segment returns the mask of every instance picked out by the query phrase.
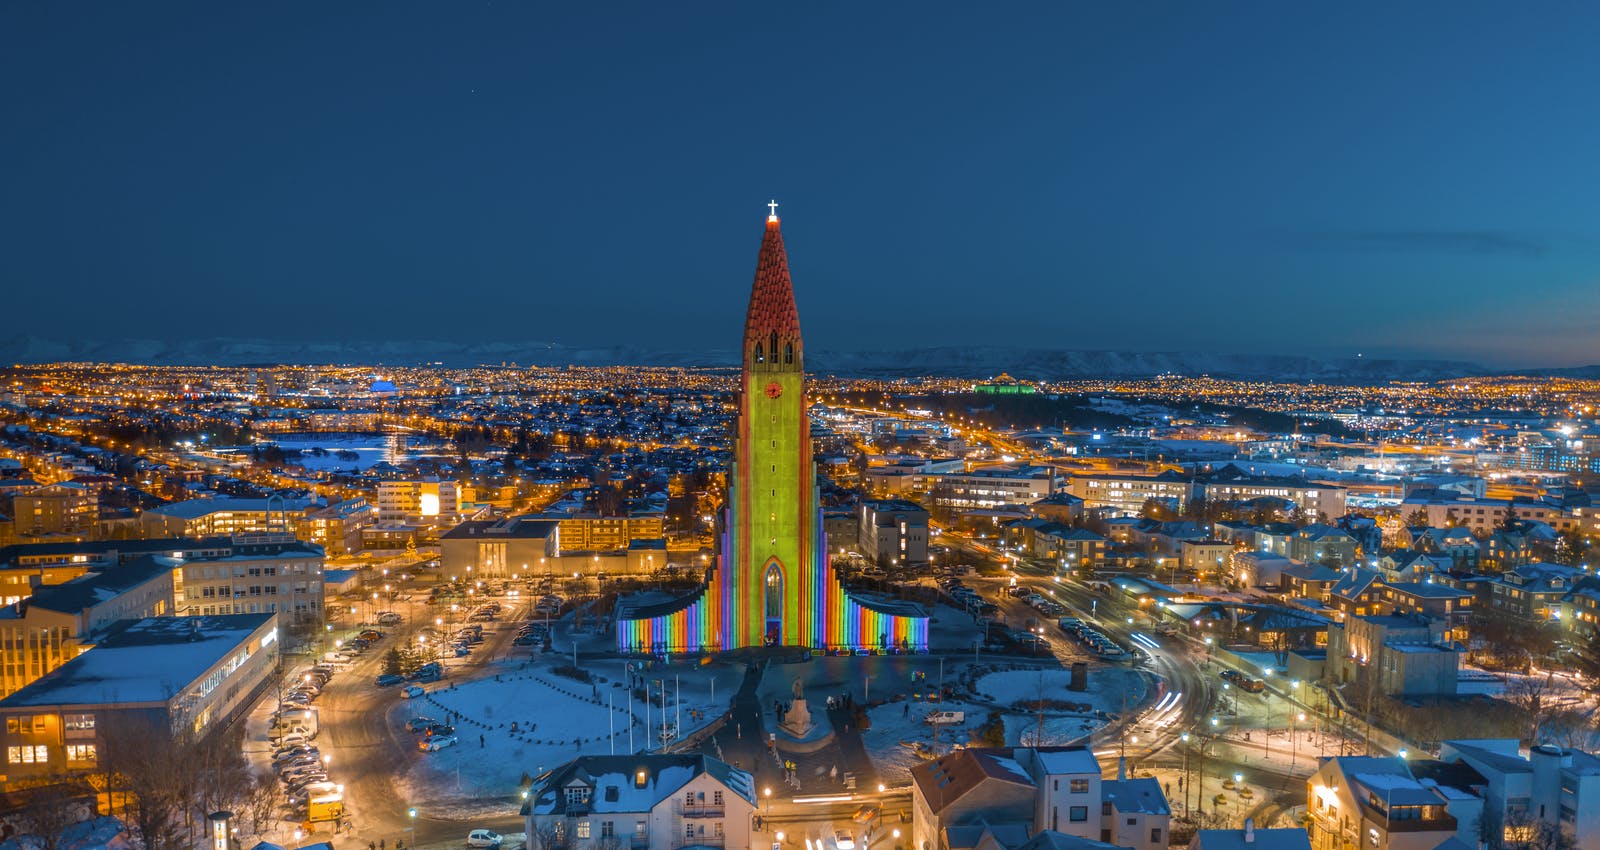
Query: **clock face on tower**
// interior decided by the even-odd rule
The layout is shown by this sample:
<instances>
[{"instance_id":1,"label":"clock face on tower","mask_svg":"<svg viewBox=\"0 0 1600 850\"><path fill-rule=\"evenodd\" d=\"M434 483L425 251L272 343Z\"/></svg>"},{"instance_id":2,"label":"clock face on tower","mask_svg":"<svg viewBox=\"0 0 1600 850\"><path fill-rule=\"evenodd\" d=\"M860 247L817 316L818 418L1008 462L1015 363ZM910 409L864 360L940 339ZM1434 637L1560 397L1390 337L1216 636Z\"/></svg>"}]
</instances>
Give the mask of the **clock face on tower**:
<instances>
[{"instance_id":1,"label":"clock face on tower","mask_svg":"<svg viewBox=\"0 0 1600 850\"><path fill-rule=\"evenodd\" d=\"M766 385L765 389L765 393L769 398L776 399L782 395L783 389L780 384L773 382Z\"/></svg>"}]
</instances>

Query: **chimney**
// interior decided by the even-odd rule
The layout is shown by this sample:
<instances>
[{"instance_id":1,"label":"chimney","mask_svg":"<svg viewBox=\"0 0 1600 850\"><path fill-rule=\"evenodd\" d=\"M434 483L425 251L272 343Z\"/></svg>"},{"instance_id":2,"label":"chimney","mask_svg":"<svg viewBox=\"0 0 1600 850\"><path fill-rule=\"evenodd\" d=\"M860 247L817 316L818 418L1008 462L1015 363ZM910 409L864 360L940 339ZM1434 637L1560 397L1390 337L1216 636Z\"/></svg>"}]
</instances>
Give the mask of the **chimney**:
<instances>
[{"instance_id":1,"label":"chimney","mask_svg":"<svg viewBox=\"0 0 1600 850\"><path fill-rule=\"evenodd\" d=\"M1244 825L1243 831L1244 835L1243 841L1248 844L1253 844L1255 839L1254 824L1253 818L1245 818Z\"/></svg>"}]
</instances>

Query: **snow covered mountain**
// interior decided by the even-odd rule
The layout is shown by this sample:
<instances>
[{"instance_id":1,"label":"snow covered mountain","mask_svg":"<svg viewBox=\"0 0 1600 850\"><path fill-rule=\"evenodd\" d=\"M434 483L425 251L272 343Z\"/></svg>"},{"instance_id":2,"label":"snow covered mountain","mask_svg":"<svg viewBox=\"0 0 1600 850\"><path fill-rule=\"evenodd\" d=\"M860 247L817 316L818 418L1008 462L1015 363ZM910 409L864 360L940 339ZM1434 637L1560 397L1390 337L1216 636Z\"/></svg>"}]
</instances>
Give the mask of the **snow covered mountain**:
<instances>
[{"instance_id":1,"label":"snow covered mountain","mask_svg":"<svg viewBox=\"0 0 1600 850\"><path fill-rule=\"evenodd\" d=\"M1368 358L1323 359L1292 355L1257 355L1193 352L1081 351L1058 349L950 346L902 350L868 351L807 350L807 366L813 372L845 376L888 377L935 375L977 379L1006 372L1020 378L1039 380L1099 377L1142 377L1162 374L1199 375L1233 378L1366 383L1393 380L1433 380L1493 374L1497 371L1470 362ZM0 341L0 363L117 362L163 365L361 364L401 366L435 363L452 366L510 363L545 366L588 365L733 366L739 361L733 349L647 349L624 346L581 348L541 342L460 342L425 340L294 343L275 340L220 338L162 341L146 339L93 340L54 340L22 335ZM1582 374L1600 367L1557 370L1518 370L1518 374Z\"/></svg>"}]
</instances>

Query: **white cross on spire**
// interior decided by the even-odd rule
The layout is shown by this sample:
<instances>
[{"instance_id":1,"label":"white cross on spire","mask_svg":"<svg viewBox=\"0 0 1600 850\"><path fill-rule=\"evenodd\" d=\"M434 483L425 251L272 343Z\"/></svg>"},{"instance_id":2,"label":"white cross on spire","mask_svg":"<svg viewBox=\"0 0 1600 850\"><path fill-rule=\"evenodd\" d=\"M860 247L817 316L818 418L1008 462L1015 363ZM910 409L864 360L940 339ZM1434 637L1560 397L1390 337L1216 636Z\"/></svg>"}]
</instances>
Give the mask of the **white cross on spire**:
<instances>
[{"instance_id":1,"label":"white cross on spire","mask_svg":"<svg viewBox=\"0 0 1600 850\"><path fill-rule=\"evenodd\" d=\"M776 220L776 209L779 205L775 200L771 200L768 205L770 211L769 216L769 220Z\"/></svg>"}]
</instances>

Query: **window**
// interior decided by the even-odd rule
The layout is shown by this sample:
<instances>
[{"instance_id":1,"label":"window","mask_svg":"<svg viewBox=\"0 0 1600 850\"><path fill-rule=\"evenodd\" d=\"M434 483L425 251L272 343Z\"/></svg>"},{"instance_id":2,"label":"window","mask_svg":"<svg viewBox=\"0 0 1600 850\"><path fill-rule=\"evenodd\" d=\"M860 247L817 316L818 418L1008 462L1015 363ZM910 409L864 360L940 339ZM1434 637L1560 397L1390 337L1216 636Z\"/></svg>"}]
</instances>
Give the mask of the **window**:
<instances>
[{"instance_id":1,"label":"window","mask_svg":"<svg viewBox=\"0 0 1600 850\"><path fill-rule=\"evenodd\" d=\"M603 838L609 838L614 837L615 833L614 828L614 822L609 820L601 822L600 836Z\"/></svg>"},{"instance_id":2,"label":"window","mask_svg":"<svg viewBox=\"0 0 1600 850\"><path fill-rule=\"evenodd\" d=\"M1368 834L1369 842L1372 847L1378 847L1380 843L1380 835L1378 830L1374 828L1370 828Z\"/></svg>"},{"instance_id":3,"label":"window","mask_svg":"<svg viewBox=\"0 0 1600 850\"><path fill-rule=\"evenodd\" d=\"M580 805L588 802L589 796L589 788L582 786L573 786L565 789L565 798L568 805Z\"/></svg>"},{"instance_id":4,"label":"window","mask_svg":"<svg viewBox=\"0 0 1600 850\"><path fill-rule=\"evenodd\" d=\"M82 732L92 732L95 728L95 716L91 714L68 714L63 716L64 729L67 733Z\"/></svg>"},{"instance_id":5,"label":"window","mask_svg":"<svg viewBox=\"0 0 1600 850\"><path fill-rule=\"evenodd\" d=\"M1162 830L1158 827L1151 829L1150 837L1150 841L1155 844L1159 844L1162 840Z\"/></svg>"},{"instance_id":6,"label":"window","mask_svg":"<svg viewBox=\"0 0 1600 850\"><path fill-rule=\"evenodd\" d=\"M1126 826L1138 826L1137 818L1133 817L1126 818Z\"/></svg>"},{"instance_id":7,"label":"window","mask_svg":"<svg viewBox=\"0 0 1600 850\"><path fill-rule=\"evenodd\" d=\"M719 807L724 806L724 801L723 792L720 790L713 790L713 805Z\"/></svg>"},{"instance_id":8,"label":"window","mask_svg":"<svg viewBox=\"0 0 1600 850\"><path fill-rule=\"evenodd\" d=\"M1087 806L1073 806L1069 808L1069 822L1086 822L1088 818L1087 814L1088 810Z\"/></svg>"},{"instance_id":9,"label":"window","mask_svg":"<svg viewBox=\"0 0 1600 850\"><path fill-rule=\"evenodd\" d=\"M1088 793L1089 789L1089 779L1076 778L1069 781L1069 791L1074 794L1079 794Z\"/></svg>"},{"instance_id":10,"label":"window","mask_svg":"<svg viewBox=\"0 0 1600 850\"><path fill-rule=\"evenodd\" d=\"M1109 800L1102 802L1102 816L1110 816L1112 813L1112 804Z\"/></svg>"},{"instance_id":11,"label":"window","mask_svg":"<svg viewBox=\"0 0 1600 850\"><path fill-rule=\"evenodd\" d=\"M96 746L92 744L66 745L66 760L72 764L82 764L93 765L97 760Z\"/></svg>"},{"instance_id":12,"label":"window","mask_svg":"<svg viewBox=\"0 0 1600 850\"><path fill-rule=\"evenodd\" d=\"M634 834L636 839L644 840L647 836L647 828L646 821L642 820L636 821Z\"/></svg>"},{"instance_id":13,"label":"window","mask_svg":"<svg viewBox=\"0 0 1600 850\"><path fill-rule=\"evenodd\" d=\"M576 836L579 839L588 839L590 836L590 822L587 820L580 820L577 825Z\"/></svg>"},{"instance_id":14,"label":"window","mask_svg":"<svg viewBox=\"0 0 1600 850\"><path fill-rule=\"evenodd\" d=\"M35 746L11 746L7 748L7 763L12 764L48 763L48 747L43 745Z\"/></svg>"}]
</instances>

